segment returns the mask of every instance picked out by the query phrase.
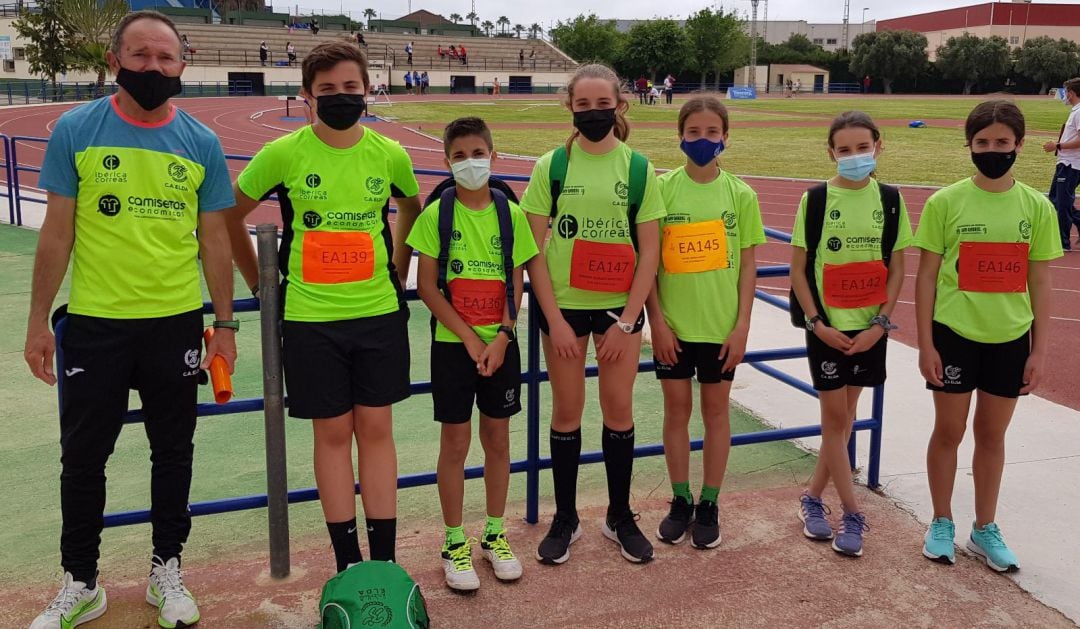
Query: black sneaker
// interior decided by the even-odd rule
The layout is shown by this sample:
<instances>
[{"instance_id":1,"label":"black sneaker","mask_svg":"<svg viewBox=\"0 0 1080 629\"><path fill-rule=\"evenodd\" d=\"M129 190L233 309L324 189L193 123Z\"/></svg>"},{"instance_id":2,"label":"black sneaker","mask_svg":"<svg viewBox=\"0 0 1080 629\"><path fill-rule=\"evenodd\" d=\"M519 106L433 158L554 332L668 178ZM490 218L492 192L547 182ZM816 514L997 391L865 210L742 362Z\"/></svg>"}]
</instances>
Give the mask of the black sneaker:
<instances>
[{"instance_id":1,"label":"black sneaker","mask_svg":"<svg viewBox=\"0 0 1080 629\"><path fill-rule=\"evenodd\" d=\"M579 521L576 515L568 515L557 511L554 517L549 531L538 547L535 558L543 564L554 565L561 564L567 561L570 555L569 548L581 535L581 529Z\"/></svg>"},{"instance_id":2,"label":"black sneaker","mask_svg":"<svg viewBox=\"0 0 1080 629\"><path fill-rule=\"evenodd\" d=\"M694 506L681 496L675 496L670 503L669 513L659 525L656 534L657 539L668 544L678 544L684 541L688 529L693 520Z\"/></svg>"},{"instance_id":3,"label":"black sneaker","mask_svg":"<svg viewBox=\"0 0 1080 629\"><path fill-rule=\"evenodd\" d=\"M628 510L624 514L614 517L609 515L605 520L602 530L603 535L619 545L622 556L629 561L635 563L644 563L653 559L653 546L642 533L636 523L640 516Z\"/></svg>"},{"instance_id":4,"label":"black sneaker","mask_svg":"<svg viewBox=\"0 0 1080 629\"><path fill-rule=\"evenodd\" d=\"M692 536L691 543L694 548L700 549L715 548L721 544L721 536L718 521L718 505L710 501L701 501L696 508L695 521Z\"/></svg>"}]
</instances>

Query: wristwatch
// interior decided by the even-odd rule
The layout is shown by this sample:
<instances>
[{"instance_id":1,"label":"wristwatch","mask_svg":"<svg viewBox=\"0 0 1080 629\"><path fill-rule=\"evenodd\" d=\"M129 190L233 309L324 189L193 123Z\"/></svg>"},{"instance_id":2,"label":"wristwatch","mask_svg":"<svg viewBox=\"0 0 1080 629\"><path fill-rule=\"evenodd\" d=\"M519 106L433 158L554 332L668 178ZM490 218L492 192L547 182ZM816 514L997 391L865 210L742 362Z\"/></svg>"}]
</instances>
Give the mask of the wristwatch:
<instances>
[{"instance_id":1,"label":"wristwatch","mask_svg":"<svg viewBox=\"0 0 1080 629\"><path fill-rule=\"evenodd\" d=\"M899 329L899 326L893 324L887 315L879 314L870 319L870 326L878 325L883 328L886 336L893 330Z\"/></svg>"},{"instance_id":2,"label":"wristwatch","mask_svg":"<svg viewBox=\"0 0 1080 629\"><path fill-rule=\"evenodd\" d=\"M497 333L501 333L506 335L508 339L512 342L516 340L516 334L513 327L504 325L500 325L497 330Z\"/></svg>"},{"instance_id":3,"label":"wristwatch","mask_svg":"<svg viewBox=\"0 0 1080 629\"><path fill-rule=\"evenodd\" d=\"M238 331L240 327L240 322L236 318L231 320L215 320L211 326L215 329L230 329L236 331Z\"/></svg>"},{"instance_id":4,"label":"wristwatch","mask_svg":"<svg viewBox=\"0 0 1080 629\"><path fill-rule=\"evenodd\" d=\"M813 332L815 329L817 322L822 321L823 318L820 314L806 319L805 326L808 331Z\"/></svg>"},{"instance_id":5,"label":"wristwatch","mask_svg":"<svg viewBox=\"0 0 1080 629\"><path fill-rule=\"evenodd\" d=\"M626 323L621 320L619 315L610 310L606 313L615 320L615 324L623 333L630 334L634 333L635 323Z\"/></svg>"}]
</instances>

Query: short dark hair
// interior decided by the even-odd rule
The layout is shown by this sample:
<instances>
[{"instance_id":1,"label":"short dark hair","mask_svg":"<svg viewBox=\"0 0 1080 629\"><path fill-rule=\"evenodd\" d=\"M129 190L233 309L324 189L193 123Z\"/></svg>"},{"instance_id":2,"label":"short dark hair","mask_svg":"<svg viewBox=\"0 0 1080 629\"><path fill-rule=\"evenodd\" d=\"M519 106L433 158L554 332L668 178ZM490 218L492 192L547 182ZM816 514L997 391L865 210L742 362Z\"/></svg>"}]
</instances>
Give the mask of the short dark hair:
<instances>
[{"instance_id":1,"label":"short dark hair","mask_svg":"<svg viewBox=\"0 0 1080 629\"><path fill-rule=\"evenodd\" d=\"M146 19L155 20L168 26L176 36L178 46L178 50L182 52L182 38L174 22L167 16L159 12L151 10L142 10L127 13L116 26L111 43L111 50L113 54L119 56L121 51L124 33L131 24L142 19Z\"/></svg>"},{"instance_id":2,"label":"short dark hair","mask_svg":"<svg viewBox=\"0 0 1080 629\"><path fill-rule=\"evenodd\" d=\"M1080 77L1076 77L1068 80L1064 82L1064 87L1066 91L1071 91L1075 95L1080 96Z\"/></svg>"},{"instance_id":3,"label":"short dark hair","mask_svg":"<svg viewBox=\"0 0 1080 629\"><path fill-rule=\"evenodd\" d=\"M877 126L869 115L861 111L852 110L843 112L836 117L831 123L828 134L828 144L830 148L834 148L834 135L839 131L848 128L858 127L866 129L870 131L875 143L880 139L881 135Z\"/></svg>"},{"instance_id":4,"label":"short dark hair","mask_svg":"<svg viewBox=\"0 0 1080 629\"><path fill-rule=\"evenodd\" d=\"M479 136L484 140L489 150L493 150L493 140L489 127L480 117L463 117L450 122L444 130L443 141L445 155L449 158L451 154L451 145L457 139L470 136Z\"/></svg>"},{"instance_id":5,"label":"short dark hair","mask_svg":"<svg viewBox=\"0 0 1080 629\"><path fill-rule=\"evenodd\" d=\"M357 44L344 41L333 41L316 46L305 56L302 65L302 87L310 93L316 74L331 69L341 62L355 62L359 67L364 86L369 88L370 84L367 59L364 53Z\"/></svg>"},{"instance_id":6,"label":"short dark hair","mask_svg":"<svg viewBox=\"0 0 1080 629\"><path fill-rule=\"evenodd\" d=\"M965 122L965 135L968 146L976 134L995 123L1001 123L1009 127L1015 133L1015 142L1020 142L1025 136L1025 120L1022 112L1015 103L1005 100L989 100L979 104L971 111Z\"/></svg>"}]
</instances>

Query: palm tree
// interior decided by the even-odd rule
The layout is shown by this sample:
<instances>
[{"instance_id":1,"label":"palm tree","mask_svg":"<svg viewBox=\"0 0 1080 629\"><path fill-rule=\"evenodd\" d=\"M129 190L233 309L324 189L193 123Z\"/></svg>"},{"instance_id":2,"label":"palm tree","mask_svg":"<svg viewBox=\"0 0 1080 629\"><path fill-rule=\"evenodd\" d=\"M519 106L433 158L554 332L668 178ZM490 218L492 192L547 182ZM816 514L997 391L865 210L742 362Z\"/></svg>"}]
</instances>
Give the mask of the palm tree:
<instances>
[{"instance_id":1,"label":"palm tree","mask_svg":"<svg viewBox=\"0 0 1080 629\"><path fill-rule=\"evenodd\" d=\"M509 19L505 16L500 16L497 21L497 24L501 27L500 32L505 33L507 28L511 23Z\"/></svg>"},{"instance_id":2,"label":"palm tree","mask_svg":"<svg viewBox=\"0 0 1080 629\"><path fill-rule=\"evenodd\" d=\"M466 15L465 19L469 20L470 24L475 27L479 17L474 11L472 11Z\"/></svg>"},{"instance_id":3,"label":"palm tree","mask_svg":"<svg viewBox=\"0 0 1080 629\"><path fill-rule=\"evenodd\" d=\"M533 23L529 28L530 38L538 38L542 32L542 27L537 23Z\"/></svg>"},{"instance_id":4,"label":"palm tree","mask_svg":"<svg viewBox=\"0 0 1080 629\"><path fill-rule=\"evenodd\" d=\"M517 38L521 39L521 35L525 28L523 25L519 24L515 24L512 30L515 32Z\"/></svg>"},{"instance_id":5,"label":"palm tree","mask_svg":"<svg viewBox=\"0 0 1080 629\"><path fill-rule=\"evenodd\" d=\"M452 13L449 17L450 21L456 24L462 20L462 16L461 15L456 13Z\"/></svg>"},{"instance_id":6,"label":"palm tree","mask_svg":"<svg viewBox=\"0 0 1080 629\"><path fill-rule=\"evenodd\" d=\"M369 32L371 29L371 20L378 15L374 9L368 8L363 11L363 15L367 20L367 25Z\"/></svg>"},{"instance_id":7,"label":"palm tree","mask_svg":"<svg viewBox=\"0 0 1080 629\"><path fill-rule=\"evenodd\" d=\"M109 67L105 55L110 46L112 33L121 20L129 11L127 0L60 0L57 5L57 14L66 31L71 34L73 47L70 53L72 67L76 69L97 72L97 88L102 89Z\"/></svg>"},{"instance_id":8,"label":"palm tree","mask_svg":"<svg viewBox=\"0 0 1080 629\"><path fill-rule=\"evenodd\" d=\"M489 20L485 20L481 25L481 26L484 31L486 36L490 37L491 32L495 25Z\"/></svg>"}]
</instances>

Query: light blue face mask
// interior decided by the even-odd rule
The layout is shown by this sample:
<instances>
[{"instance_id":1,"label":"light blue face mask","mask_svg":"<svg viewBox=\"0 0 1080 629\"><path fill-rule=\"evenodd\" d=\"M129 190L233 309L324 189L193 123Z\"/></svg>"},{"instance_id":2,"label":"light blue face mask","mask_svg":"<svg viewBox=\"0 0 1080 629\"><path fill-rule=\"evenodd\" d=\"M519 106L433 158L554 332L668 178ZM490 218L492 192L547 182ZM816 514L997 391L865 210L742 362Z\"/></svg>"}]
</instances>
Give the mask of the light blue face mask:
<instances>
[{"instance_id":1,"label":"light blue face mask","mask_svg":"<svg viewBox=\"0 0 1080 629\"><path fill-rule=\"evenodd\" d=\"M871 152L842 157L837 159L837 169L839 176L854 182L858 182L867 178L876 168L876 160L873 152Z\"/></svg>"}]
</instances>

